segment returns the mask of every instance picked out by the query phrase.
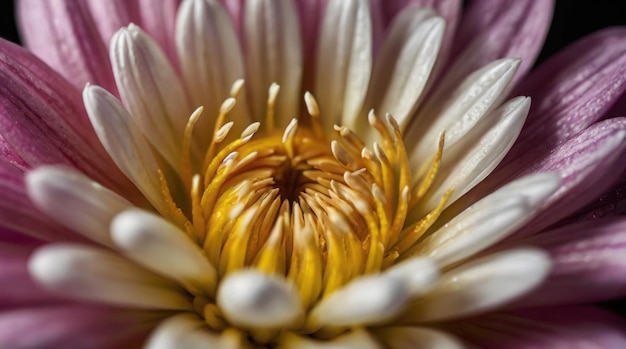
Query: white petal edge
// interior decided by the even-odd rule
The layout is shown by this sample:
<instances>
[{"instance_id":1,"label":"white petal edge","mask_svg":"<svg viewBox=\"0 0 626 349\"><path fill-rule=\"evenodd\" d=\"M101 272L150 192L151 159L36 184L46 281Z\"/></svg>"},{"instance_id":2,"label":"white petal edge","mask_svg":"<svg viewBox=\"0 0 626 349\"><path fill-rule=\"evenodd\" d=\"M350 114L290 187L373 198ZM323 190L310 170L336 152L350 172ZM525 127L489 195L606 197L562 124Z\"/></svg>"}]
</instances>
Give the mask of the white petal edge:
<instances>
[{"instance_id":1,"label":"white petal edge","mask_svg":"<svg viewBox=\"0 0 626 349\"><path fill-rule=\"evenodd\" d=\"M493 62L478 70L466 78L462 84L454 91L445 91L442 96L434 96L428 99L428 103L418 113L403 135L408 149L414 149L409 155L411 165L416 168L428 161L435 152L439 136L442 131L446 131L445 142L445 149L449 148L461 138L484 116L504 98L507 88L513 77L520 63L519 59L502 59Z\"/></svg>"},{"instance_id":2,"label":"white petal edge","mask_svg":"<svg viewBox=\"0 0 626 349\"><path fill-rule=\"evenodd\" d=\"M448 206L470 190L492 172L512 147L520 133L530 109L530 98L524 97L518 97L513 99L483 118L455 144L448 148L443 157L439 170L440 175L437 176L430 190L423 199L427 204L423 206L421 213L425 214L434 208L446 191L450 188L454 188L454 192L447 202Z\"/></svg>"},{"instance_id":3,"label":"white petal edge","mask_svg":"<svg viewBox=\"0 0 626 349\"><path fill-rule=\"evenodd\" d=\"M355 326L374 325L384 323L394 318L404 310L408 303L426 292L433 286L439 275L437 266L430 260L423 258L414 258L396 265L380 274L362 277L355 279L318 303L310 312L307 319L308 325L313 328L319 328L323 326Z\"/></svg>"},{"instance_id":4,"label":"white petal edge","mask_svg":"<svg viewBox=\"0 0 626 349\"><path fill-rule=\"evenodd\" d=\"M111 233L113 241L126 255L130 259L160 275L180 283L189 291L197 295L213 295L216 281L216 271L198 245L189 238L185 232L162 218L148 212L135 209L124 211L116 216L111 223Z\"/></svg>"},{"instance_id":5,"label":"white petal edge","mask_svg":"<svg viewBox=\"0 0 626 349\"><path fill-rule=\"evenodd\" d=\"M192 111L184 88L164 53L155 42L136 25L132 24L115 33L111 41L110 54L115 79L123 102L135 122L155 148L175 170L180 167L181 141L187 121Z\"/></svg>"},{"instance_id":6,"label":"white petal edge","mask_svg":"<svg viewBox=\"0 0 626 349\"><path fill-rule=\"evenodd\" d=\"M41 248L35 251L28 264L29 271L32 277L45 288L76 299L140 309L179 310L189 309L191 306L185 297L182 291L169 282L133 265L133 264L111 252L87 246L64 244L53 244Z\"/></svg>"},{"instance_id":7,"label":"white petal edge","mask_svg":"<svg viewBox=\"0 0 626 349\"><path fill-rule=\"evenodd\" d=\"M484 257L447 272L433 290L428 294L414 303L397 322L401 324L412 324L453 319L476 314L494 309L529 291L541 283L548 274L551 267L551 260L547 254L539 250L527 248L521 248Z\"/></svg>"},{"instance_id":8,"label":"white petal edge","mask_svg":"<svg viewBox=\"0 0 626 349\"><path fill-rule=\"evenodd\" d=\"M101 87L89 85L83 90L83 99L89 117L99 139L115 163L120 169L137 187L154 207L161 212L167 212L168 208L164 204L158 173L159 167L150 147L141 132L133 122L127 111L115 97Z\"/></svg>"},{"instance_id":9,"label":"white petal edge","mask_svg":"<svg viewBox=\"0 0 626 349\"><path fill-rule=\"evenodd\" d=\"M146 349L170 349L174 348L189 349L203 349L207 348L234 349L240 348L237 338L233 336L231 332L215 333L211 332L204 321L197 316L191 313L183 313L171 317L161 323L153 332L147 340Z\"/></svg>"},{"instance_id":10,"label":"white petal edge","mask_svg":"<svg viewBox=\"0 0 626 349\"><path fill-rule=\"evenodd\" d=\"M208 144L210 137L206 137L205 130L213 130L222 102L231 96L231 87L236 80L245 78L243 57L239 43L239 39L229 15L219 2L214 0L186 0L181 3L177 14L176 29L176 40L178 55L180 59L183 77L192 100L193 108L204 106L204 115L198 122L194 129L203 130L202 137L196 138L203 150ZM237 100L237 105L228 114L230 120L241 128L250 122L246 113L245 97L241 96Z\"/></svg>"},{"instance_id":11,"label":"white petal edge","mask_svg":"<svg viewBox=\"0 0 626 349\"><path fill-rule=\"evenodd\" d=\"M285 127L291 119L298 115L301 97L300 87L301 83L303 64L301 36L297 12L293 1L287 0L268 1L264 0L247 0L245 4L244 28L245 38L246 79L251 105L251 114L255 116L257 120L262 120L265 115L269 89L272 83L277 83L280 87L280 92L276 101L275 111L276 121L274 126Z\"/></svg>"},{"instance_id":12,"label":"white petal edge","mask_svg":"<svg viewBox=\"0 0 626 349\"><path fill-rule=\"evenodd\" d=\"M317 52L317 61L315 75L315 87L314 94L319 104L321 115L324 115L322 121L326 130L332 130L333 124L340 124L351 128L355 126L365 98L372 69L372 47L373 43L371 18L368 0L330 0L327 5L324 17L321 26Z\"/></svg>"},{"instance_id":13,"label":"white petal edge","mask_svg":"<svg viewBox=\"0 0 626 349\"><path fill-rule=\"evenodd\" d=\"M227 275L220 283L217 298L217 303L224 316L231 322L240 326L258 328L282 328L297 325L302 319L304 312L297 290L283 278L264 274L258 271L250 269L236 272Z\"/></svg>"},{"instance_id":14,"label":"white petal edge","mask_svg":"<svg viewBox=\"0 0 626 349\"><path fill-rule=\"evenodd\" d=\"M409 6L393 22L388 34L376 57L372 77L365 104L367 113L371 108L382 114L390 113L398 122L403 131L415 110L439 53L445 27L444 19L436 16L433 10ZM369 127L364 117L363 124Z\"/></svg>"},{"instance_id":15,"label":"white petal edge","mask_svg":"<svg viewBox=\"0 0 626 349\"><path fill-rule=\"evenodd\" d=\"M529 221L543 204L557 189L560 183L558 175L551 173L543 173L526 176L503 187L466 209L443 226L422 241L413 249L407 255L433 258L439 265L444 266L450 265L481 251L503 239Z\"/></svg>"},{"instance_id":16,"label":"white petal edge","mask_svg":"<svg viewBox=\"0 0 626 349\"><path fill-rule=\"evenodd\" d=\"M280 340L277 346L278 349L362 349L383 349L384 347L374 339L374 337L364 330L355 330L346 334L336 337L331 340L315 340L308 337L303 337L290 332L283 336Z\"/></svg>"},{"instance_id":17,"label":"white petal edge","mask_svg":"<svg viewBox=\"0 0 626 349\"><path fill-rule=\"evenodd\" d=\"M29 196L39 209L59 223L88 238L109 248L114 246L109 233L109 226L112 219L116 214L133 206L129 201L88 178L73 169L60 166L41 166L26 174L26 184Z\"/></svg>"},{"instance_id":18,"label":"white petal edge","mask_svg":"<svg viewBox=\"0 0 626 349\"><path fill-rule=\"evenodd\" d=\"M433 329L421 327L387 327L382 329L374 331L375 336L387 345L389 349L406 349L410 348L431 349L464 349L465 347L462 343L452 336L446 333Z\"/></svg>"}]
</instances>

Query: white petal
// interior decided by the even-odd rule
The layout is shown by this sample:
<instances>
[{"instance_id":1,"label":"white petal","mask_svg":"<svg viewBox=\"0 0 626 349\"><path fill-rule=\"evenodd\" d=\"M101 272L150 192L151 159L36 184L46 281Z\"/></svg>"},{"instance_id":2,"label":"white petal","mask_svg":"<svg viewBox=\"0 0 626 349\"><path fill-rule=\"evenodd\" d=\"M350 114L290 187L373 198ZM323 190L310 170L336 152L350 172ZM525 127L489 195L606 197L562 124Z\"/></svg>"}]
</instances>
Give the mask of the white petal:
<instances>
[{"instance_id":1,"label":"white petal","mask_svg":"<svg viewBox=\"0 0 626 349\"><path fill-rule=\"evenodd\" d=\"M175 348L186 349L202 349L209 348L230 349L228 348L236 349L240 347L225 333L220 334L211 332L207 327L206 323L197 316L189 313L183 313L169 318L160 324L150 336L145 347L147 349L171 349Z\"/></svg>"},{"instance_id":2,"label":"white petal","mask_svg":"<svg viewBox=\"0 0 626 349\"><path fill-rule=\"evenodd\" d=\"M59 166L42 166L27 174L26 180L29 196L39 209L59 223L92 240L108 247L113 246L109 233L109 226L112 218L119 212L133 206L127 200L72 169Z\"/></svg>"},{"instance_id":3,"label":"white petal","mask_svg":"<svg viewBox=\"0 0 626 349\"><path fill-rule=\"evenodd\" d=\"M97 86L86 86L83 92L83 100L91 122L101 142L116 164L121 170L159 211L165 212L169 209L164 205L158 173L159 167L149 145L137 127L132 121L130 116L126 110L115 97L105 90Z\"/></svg>"},{"instance_id":4,"label":"white petal","mask_svg":"<svg viewBox=\"0 0 626 349\"><path fill-rule=\"evenodd\" d=\"M138 27L132 24L127 27L123 28L114 35L111 42L111 60L116 81L123 103L148 139L174 169L178 169L180 165L181 141L185 126L192 111L184 89L173 68L159 46Z\"/></svg>"},{"instance_id":5,"label":"white petal","mask_svg":"<svg viewBox=\"0 0 626 349\"><path fill-rule=\"evenodd\" d=\"M431 349L461 349L465 348L459 341L450 335L433 329L417 327L389 327L375 331L376 337L381 339L390 349L406 349L410 348Z\"/></svg>"},{"instance_id":6,"label":"white petal","mask_svg":"<svg viewBox=\"0 0 626 349\"><path fill-rule=\"evenodd\" d=\"M543 203L559 186L559 180L557 174L537 174L522 178L503 187L465 210L431 235L422 241L409 254L419 256L426 256L434 259L441 265L446 266L468 257L496 243L515 231L531 219L536 211Z\"/></svg>"},{"instance_id":7,"label":"white petal","mask_svg":"<svg viewBox=\"0 0 626 349\"><path fill-rule=\"evenodd\" d=\"M296 325L303 315L303 310L297 290L280 277L270 276L254 270L245 270L227 275L220 283L217 298L217 302L225 317L230 321L241 326L259 328L275 328Z\"/></svg>"},{"instance_id":8,"label":"white petal","mask_svg":"<svg viewBox=\"0 0 626 349\"><path fill-rule=\"evenodd\" d=\"M29 262L29 270L34 279L47 288L65 295L84 300L127 307L145 309L182 310L190 308L190 304L179 289L170 283L136 266L108 251L85 246L75 245L56 244L43 247L35 251Z\"/></svg>"},{"instance_id":9,"label":"white petal","mask_svg":"<svg viewBox=\"0 0 626 349\"><path fill-rule=\"evenodd\" d=\"M236 80L244 78L244 64L238 37L229 15L219 2L214 0L186 0L181 3L177 16L176 41L183 73L192 102L194 108L201 106L205 107L203 115L194 129L203 130L203 137L197 137L205 147L211 139L206 136L206 130L212 130L222 102L230 96L231 87ZM238 98L236 108L229 113L229 120L234 120L236 125L243 127L249 123L245 111L245 98Z\"/></svg>"},{"instance_id":10,"label":"white petal","mask_svg":"<svg viewBox=\"0 0 626 349\"><path fill-rule=\"evenodd\" d=\"M315 340L308 337L299 336L290 332L283 336L277 346L278 349L383 349L383 346L379 343L365 330L355 330L347 334L341 335L330 340Z\"/></svg>"},{"instance_id":11,"label":"white petal","mask_svg":"<svg viewBox=\"0 0 626 349\"><path fill-rule=\"evenodd\" d=\"M445 24L442 18L436 16L432 10L415 7L410 7L402 11L394 21L386 39L383 44L376 58L372 78L365 105L368 112L372 108L384 115L390 112L404 130L414 112L438 55L439 50L443 36Z\"/></svg>"},{"instance_id":12,"label":"white petal","mask_svg":"<svg viewBox=\"0 0 626 349\"><path fill-rule=\"evenodd\" d=\"M513 77L519 65L519 59L502 59L491 63L470 75L455 91L448 90L428 99L428 104L421 109L413 122L405 133L405 140L407 144L407 149L414 149L410 156L411 163L415 168L429 160L436 150L437 140L442 131L446 131L445 142L445 149L449 148L471 129L483 116L503 98L506 88Z\"/></svg>"},{"instance_id":13,"label":"white petal","mask_svg":"<svg viewBox=\"0 0 626 349\"><path fill-rule=\"evenodd\" d=\"M435 288L427 295L415 302L407 312L398 322L403 323L414 323L430 321L436 321L467 316L493 309L527 292L538 285L548 274L551 264L549 257L545 253L532 249L519 249L488 256L464 265L445 274Z\"/></svg>"},{"instance_id":14,"label":"white petal","mask_svg":"<svg viewBox=\"0 0 626 349\"><path fill-rule=\"evenodd\" d=\"M280 93L276 102L276 126L285 127L291 119L298 116L301 97L300 88L303 62L301 36L297 13L293 1L287 0L268 1L264 0L247 0L245 4L245 49L247 81L248 91L250 92L251 114L261 121L265 114L269 88L272 83L280 84Z\"/></svg>"},{"instance_id":15,"label":"white petal","mask_svg":"<svg viewBox=\"0 0 626 349\"><path fill-rule=\"evenodd\" d=\"M518 97L508 102L498 109L483 118L455 144L448 148L443 157L437 177L430 190L423 199L428 202L423 208L423 213L428 212L434 208L447 190L454 187L454 192L448 200L448 206L466 193L493 171L510 149L521 131L530 107L530 98Z\"/></svg>"},{"instance_id":16,"label":"white petal","mask_svg":"<svg viewBox=\"0 0 626 349\"><path fill-rule=\"evenodd\" d=\"M395 264L390 268L384 271L383 275L399 279L403 281L408 289L411 296L412 297L420 296L432 288L432 287L440 276L438 267L432 259L417 257L419 258L410 258Z\"/></svg>"},{"instance_id":17,"label":"white petal","mask_svg":"<svg viewBox=\"0 0 626 349\"><path fill-rule=\"evenodd\" d=\"M412 301L415 297L423 294L432 286L437 279L438 273L437 267L429 260L415 258L398 265L381 274L362 277L354 280L325 299L312 309L307 320L312 327L331 326L357 326L378 324L387 322L404 310L408 303Z\"/></svg>"},{"instance_id":18,"label":"white petal","mask_svg":"<svg viewBox=\"0 0 626 349\"><path fill-rule=\"evenodd\" d=\"M126 252L127 257L158 274L179 282L194 294L213 294L216 278L216 272L200 248L182 230L163 219L148 212L137 210L131 210L118 214L111 223L111 232L114 243Z\"/></svg>"},{"instance_id":19,"label":"white petal","mask_svg":"<svg viewBox=\"0 0 626 349\"><path fill-rule=\"evenodd\" d=\"M356 122L366 94L372 68L372 23L367 0L329 0L322 24L319 40L314 94L317 99L324 124L326 129L331 130L334 124L341 124L352 128Z\"/></svg>"}]
</instances>

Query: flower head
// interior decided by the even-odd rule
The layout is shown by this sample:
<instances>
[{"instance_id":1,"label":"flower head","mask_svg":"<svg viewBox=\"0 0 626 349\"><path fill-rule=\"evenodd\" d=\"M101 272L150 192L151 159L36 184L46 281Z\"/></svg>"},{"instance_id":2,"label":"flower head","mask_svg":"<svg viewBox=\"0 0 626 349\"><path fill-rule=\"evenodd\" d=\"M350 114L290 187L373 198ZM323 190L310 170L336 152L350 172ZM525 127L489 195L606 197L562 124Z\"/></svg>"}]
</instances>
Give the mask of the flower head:
<instances>
[{"instance_id":1,"label":"flower head","mask_svg":"<svg viewBox=\"0 0 626 349\"><path fill-rule=\"evenodd\" d=\"M612 181L600 186L591 171L607 174L622 171L626 132L623 119L612 119L589 126L609 109L625 88L626 59L608 62L626 49L625 32L617 28L578 44L596 49L603 40L617 43L613 51L577 61L560 57L516 87L516 72L525 73L540 46L523 38L543 39L551 11L549 2L523 2L508 9L485 0L472 6L455 42L453 35L460 6L454 0L429 3L402 1L331 0L327 1L253 0L244 1L186 0L165 2L155 6L69 2L39 5L35 14L66 14L70 24L85 20L69 37L81 46L69 53L63 44L40 54L71 81L81 87L85 113L65 92L48 90L57 82L73 92L67 81L49 72L38 73L43 65L15 47L2 45L3 65L14 67L0 81L15 83L2 96L3 177L19 182L2 200L16 205L19 219L35 216L37 220L15 224L4 218L0 222L13 231L37 237L20 243L28 254L28 273L46 297L60 297L97 324L130 329L97 344L102 347L144 344L147 348L246 347L315 348L452 347L501 345L479 335L492 327L488 313L508 307L562 304L581 300L575 296L560 302L553 295L564 288L562 272L570 243L589 240L592 233L613 237L623 221L609 220L545 231L596 198ZM560 70L564 77L595 58L602 68L605 101L596 102L596 92L579 81L544 77L551 65L570 63ZM571 102L559 101L555 126L570 106L589 102L578 109L586 112L555 131L540 126L563 85L569 87ZM601 291L583 289L583 300L599 300L623 294L623 281ZM26 29L27 41L37 53L48 33ZM493 28L477 21L476 12L492 15ZM538 112L530 112L530 92L540 95ZM9 110L25 116L13 132ZM513 319L533 319L534 314L508 310ZM97 22L98 10L118 15ZM563 228L578 231L572 239L563 239ZM44 135L41 145L29 146L35 136ZM23 18L35 16L24 9L31 2L23 0ZM582 274L580 266L564 277ZM23 343L1 337L0 343ZM19 63L23 55L35 63ZM77 32L98 40L84 40ZM19 89L31 92L30 101Z\"/></svg>"}]
</instances>

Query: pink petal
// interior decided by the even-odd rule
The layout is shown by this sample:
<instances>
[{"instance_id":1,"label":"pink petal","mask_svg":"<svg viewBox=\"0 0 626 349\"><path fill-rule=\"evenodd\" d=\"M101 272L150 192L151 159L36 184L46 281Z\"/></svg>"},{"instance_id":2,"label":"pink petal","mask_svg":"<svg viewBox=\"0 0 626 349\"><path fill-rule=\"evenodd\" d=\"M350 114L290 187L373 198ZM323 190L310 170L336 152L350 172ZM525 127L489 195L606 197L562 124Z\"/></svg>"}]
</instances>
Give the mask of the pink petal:
<instances>
[{"instance_id":1,"label":"pink petal","mask_svg":"<svg viewBox=\"0 0 626 349\"><path fill-rule=\"evenodd\" d=\"M626 167L626 118L614 118L597 123L555 149L547 156L539 161L529 162L524 159L519 159L520 163L525 161L528 166L519 175L532 173L556 171L561 174L561 186L545 204L545 208L524 230L523 234L530 234L548 226L575 212L598 197L614 184ZM516 166L506 166L501 173L506 173Z\"/></svg>"},{"instance_id":2,"label":"pink petal","mask_svg":"<svg viewBox=\"0 0 626 349\"><path fill-rule=\"evenodd\" d=\"M23 170L29 167L26 162L18 155L10 144L6 142L0 134L0 161L7 162Z\"/></svg>"},{"instance_id":3,"label":"pink petal","mask_svg":"<svg viewBox=\"0 0 626 349\"><path fill-rule=\"evenodd\" d=\"M454 62L451 69L459 77L465 76L484 65L494 60L506 57L513 57L520 58L522 62L518 70L515 81L524 75L532 66L543 44L551 21L554 4L552 0L537 1L533 0L504 1L498 0L478 0L471 2L467 10L463 13L457 34L454 39L454 45L452 54Z\"/></svg>"},{"instance_id":4,"label":"pink petal","mask_svg":"<svg viewBox=\"0 0 626 349\"><path fill-rule=\"evenodd\" d=\"M87 4L101 38L107 48L114 33L122 27L131 23L140 24L139 11L136 0L109 0L105 1L97 0L87 0Z\"/></svg>"},{"instance_id":5,"label":"pink petal","mask_svg":"<svg viewBox=\"0 0 626 349\"><path fill-rule=\"evenodd\" d=\"M53 295L41 288L33 281L28 272L27 263L30 255L35 247L31 246L28 247L11 244L0 243L0 285L0 308L4 311L9 308L50 304L55 302L59 302L59 298Z\"/></svg>"},{"instance_id":6,"label":"pink petal","mask_svg":"<svg viewBox=\"0 0 626 349\"><path fill-rule=\"evenodd\" d=\"M138 4L140 12L142 29L150 35L161 47L166 54L170 61L174 66L178 65L178 61L175 40L175 26L177 10L181 0L161 0L157 1L149 0L139 0Z\"/></svg>"},{"instance_id":7,"label":"pink petal","mask_svg":"<svg viewBox=\"0 0 626 349\"><path fill-rule=\"evenodd\" d=\"M244 0L219 0L222 4L228 11L233 21L235 28L239 33L242 17L243 9L244 3L243 5ZM297 2L299 7L301 3L304 4L309 4L314 5L315 2L328 1L326 0L303 0Z\"/></svg>"},{"instance_id":8,"label":"pink petal","mask_svg":"<svg viewBox=\"0 0 626 349\"><path fill-rule=\"evenodd\" d=\"M81 305L65 305L39 308L26 308L0 313L0 347L5 348L36 349L64 348L83 349L138 348L145 337L148 330L153 326L152 321L144 314L133 312Z\"/></svg>"},{"instance_id":9,"label":"pink petal","mask_svg":"<svg viewBox=\"0 0 626 349\"><path fill-rule=\"evenodd\" d=\"M466 323L461 323L450 325L450 330L474 348L489 349L566 349L621 349L626 348L626 324L623 319L609 312L591 307L569 307L565 308L543 308L488 315Z\"/></svg>"},{"instance_id":10,"label":"pink petal","mask_svg":"<svg viewBox=\"0 0 626 349\"><path fill-rule=\"evenodd\" d=\"M88 120L79 91L29 52L20 47L0 39L0 134L13 151L17 155L30 167L46 164L64 164L78 169L97 181L119 192L126 193L132 197L136 192L125 177L121 174L99 142Z\"/></svg>"},{"instance_id":11,"label":"pink petal","mask_svg":"<svg viewBox=\"0 0 626 349\"><path fill-rule=\"evenodd\" d=\"M544 156L547 152L566 141L601 118L626 90L626 28L613 28L593 34L570 46L539 67L514 91L514 95L530 95L533 103L524 128L515 145L504 160L503 164L514 162L522 155L530 153L535 157Z\"/></svg>"},{"instance_id":12,"label":"pink petal","mask_svg":"<svg viewBox=\"0 0 626 349\"><path fill-rule=\"evenodd\" d=\"M620 217L597 220L574 224L534 236L517 243L539 247L550 254L553 264L553 268L546 281L533 291L514 303L512 307L521 307L585 303L598 302L626 296L626 219Z\"/></svg>"},{"instance_id":13,"label":"pink petal","mask_svg":"<svg viewBox=\"0 0 626 349\"><path fill-rule=\"evenodd\" d=\"M39 239L47 241L54 240L76 240L75 236L48 218L36 208L29 198L25 186L23 171L8 163L0 161L0 229L9 231L1 235L3 241L15 242L20 241L18 235L9 233L12 232L22 234Z\"/></svg>"},{"instance_id":14,"label":"pink petal","mask_svg":"<svg viewBox=\"0 0 626 349\"><path fill-rule=\"evenodd\" d=\"M105 43L103 42L87 5L84 1L68 0L53 0L49 1L29 0L19 0L17 11L22 37L28 47L38 56L67 79L77 88L81 88L88 82L100 85L111 91L115 91L115 85Z\"/></svg>"}]
</instances>

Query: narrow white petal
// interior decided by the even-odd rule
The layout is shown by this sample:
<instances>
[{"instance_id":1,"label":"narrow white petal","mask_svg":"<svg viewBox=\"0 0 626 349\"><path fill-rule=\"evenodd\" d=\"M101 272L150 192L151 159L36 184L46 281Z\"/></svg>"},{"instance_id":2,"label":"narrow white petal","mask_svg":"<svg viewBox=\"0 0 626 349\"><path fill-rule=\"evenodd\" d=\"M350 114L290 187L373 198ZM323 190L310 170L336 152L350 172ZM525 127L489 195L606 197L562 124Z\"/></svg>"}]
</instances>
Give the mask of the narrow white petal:
<instances>
[{"instance_id":1,"label":"narrow white petal","mask_svg":"<svg viewBox=\"0 0 626 349\"><path fill-rule=\"evenodd\" d=\"M372 68L372 25L368 2L367 0L329 0L321 27L318 50L314 94L318 101L325 128L331 131L334 124L341 124L352 128L355 124L365 98Z\"/></svg>"},{"instance_id":2,"label":"narrow white petal","mask_svg":"<svg viewBox=\"0 0 626 349\"><path fill-rule=\"evenodd\" d=\"M456 143L445 151L439 171L442 175L438 176L423 200L429 201L423 208L425 213L433 209L444 194L450 188L454 188L454 192L448 201L449 205L466 193L493 171L510 149L521 131L530 107L530 98L518 97L508 102L498 109L483 118Z\"/></svg>"},{"instance_id":3,"label":"narrow white petal","mask_svg":"<svg viewBox=\"0 0 626 349\"><path fill-rule=\"evenodd\" d=\"M206 130L212 130L222 102L230 97L230 90L235 81L244 78L244 64L238 37L229 15L219 2L214 0L185 0L181 4L177 14L176 33L176 42L183 73L192 102L194 108L201 106L205 108L203 114L195 128L203 131L203 137L197 138L203 149L208 143L211 137L206 137ZM245 98L238 98L236 108L229 113L229 119L235 121L236 126L243 127L249 123L245 111Z\"/></svg>"},{"instance_id":4,"label":"narrow white petal","mask_svg":"<svg viewBox=\"0 0 626 349\"><path fill-rule=\"evenodd\" d=\"M365 105L368 112L372 107L380 114L391 113L403 129L406 127L416 107L437 58L443 36L445 24L443 19L436 16L433 10L414 7L410 7L402 11L394 21L387 37L380 49L375 62L372 78Z\"/></svg>"},{"instance_id":5,"label":"narrow white petal","mask_svg":"<svg viewBox=\"0 0 626 349\"><path fill-rule=\"evenodd\" d=\"M301 96L300 88L303 65L301 36L297 13L293 1L287 0L268 1L264 0L247 0L245 4L245 48L247 83L251 105L251 114L261 121L265 114L269 88L272 83L277 83L280 87L280 93L276 102L276 126L281 127L286 126L290 120L298 115Z\"/></svg>"},{"instance_id":6,"label":"narrow white petal","mask_svg":"<svg viewBox=\"0 0 626 349\"><path fill-rule=\"evenodd\" d=\"M551 264L549 257L541 251L532 249L519 249L488 256L454 269L443 275L442 279L430 293L414 303L404 316L400 319L400 323L414 323L430 321L436 321L467 316L490 310L503 304L527 292L539 284L548 274Z\"/></svg>"},{"instance_id":7,"label":"narrow white petal","mask_svg":"<svg viewBox=\"0 0 626 349\"><path fill-rule=\"evenodd\" d=\"M188 349L203 349L207 348L232 349L236 349L240 347L224 334L214 333L208 329L205 322L196 315L189 313L183 313L169 318L163 322L156 328L147 341L145 349L171 349L175 348Z\"/></svg>"},{"instance_id":8,"label":"narrow white petal","mask_svg":"<svg viewBox=\"0 0 626 349\"><path fill-rule=\"evenodd\" d=\"M179 282L192 292L196 294L213 294L216 278L216 271L198 246L182 230L163 219L146 211L130 210L121 213L115 217L111 224L111 233L114 243L125 252L127 257L158 274Z\"/></svg>"},{"instance_id":9,"label":"narrow white petal","mask_svg":"<svg viewBox=\"0 0 626 349\"><path fill-rule=\"evenodd\" d=\"M43 286L64 295L84 300L127 307L145 309L182 310L190 308L190 304L181 291L171 283L144 270L108 251L85 246L75 245L57 244L43 247L37 250L29 261L29 270L34 279Z\"/></svg>"},{"instance_id":10,"label":"narrow white petal","mask_svg":"<svg viewBox=\"0 0 626 349\"><path fill-rule=\"evenodd\" d=\"M129 201L72 169L59 166L42 166L27 174L26 180L29 196L39 209L59 223L96 242L109 247L113 246L109 232L109 226L112 219L117 213L133 206Z\"/></svg>"},{"instance_id":11,"label":"narrow white petal","mask_svg":"<svg viewBox=\"0 0 626 349\"><path fill-rule=\"evenodd\" d=\"M362 277L354 280L325 299L312 309L307 320L313 327L324 326L356 326L380 324L388 321L403 311L409 302L428 291L437 280L438 270L434 263L427 259L414 258L398 265L378 275Z\"/></svg>"},{"instance_id":12,"label":"narrow white petal","mask_svg":"<svg viewBox=\"0 0 626 349\"><path fill-rule=\"evenodd\" d=\"M245 270L227 275L220 283L217 298L217 303L226 318L233 323L241 326L259 328L275 328L296 325L303 315L303 310L297 290L283 278L268 275L252 270Z\"/></svg>"},{"instance_id":13,"label":"narrow white petal","mask_svg":"<svg viewBox=\"0 0 626 349\"><path fill-rule=\"evenodd\" d=\"M412 297L420 296L432 288L432 287L440 276L438 267L432 259L416 257L418 258L410 258L395 264L390 268L386 270L383 274L389 277L397 278L403 281L408 289L411 296Z\"/></svg>"},{"instance_id":14,"label":"narrow white petal","mask_svg":"<svg viewBox=\"0 0 626 349\"><path fill-rule=\"evenodd\" d=\"M112 38L110 50L111 60L116 81L122 101L147 138L175 170L180 166L179 159L181 152L181 141L185 126L192 111L184 89L168 59L156 43L150 38L138 27L132 24L125 28L120 29Z\"/></svg>"},{"instance_id":15,"label":"narrow white petal","mask_svg":"<svg viewBox=\"0 0 626 349\"><path fill-rule=\"evenodd\" d=\"M83 98L86 109L92 124L101 142L116 164L121 170L159 211L165 212L169 209L164 206L158 172L159 167L149 145L135 124L126 110L115 97L105 90L97 86L88 85L83 92Z\"/></svg>"},{"instance_id":16,"label":"narrow white petal","mask_svg":"<svg viewBox=\"0 0 626 349\"><path fill-rule=\"evenodd\" d=\"M347 334L341 335L330 340L315 340L308 337L299 336L293 333L288 333L282 337L277 347L279 349L383 349L384 347L379 343L365 330L355 330Z\"/></svg>"},{"instance_id":17,"label":"narrow white petal","mask_svg":"<svg viewBox=\"0 0 626 349\"><path fill-rule=\"evenodd\" d=\"M356 279L333 293L327 298L321 301L311 312L308 319L315 327L328 326L357 326L383 323L388 321L400 313L411 300L411 296L402 279L377 275Z\"/></svg>"},{"instance_id":18,"label":"narrow white petal","mask_svg":"<svg viewBox=\"0 0 626 349\"><path fill-rule=\"evenodd\" d=\"M466 348L458 340L449 334L432 329L420 327L389 327L375 331L376 337L381 339L390 349L406 349L410 348L431 349L461 349Z\"/></svg>"},{"instance_id":19,"label":"narrow white petal","mask_svg":"<svg viewBox=\"0 0 626 349\"><path fill-rule=\"evenodd\" d=\"M491 194L465 210L421 242L409 254L417 256L426 256L434 259L441 265L449 265L468 257L496 243L515 231L531 219L536 211L543 203L559 186L559 180L557 174L536 174L519 179Z\"/></svg>"},{"instance_id":20,"label":"narrow white petal","mask_svg":"<svg viewBox=\"0 0 626 349\"><path fill-rule=\"evenodd\" d=\"M416 168L429 160L436 150L437 140L442 131L446 131L445 142L445 149L449 148L467 133L484 115L501 101L507 91L507 86L512 79L519 65L519 59L502 59L491 63L470 75L456 90L441 92L441 96L437 95L429 98L428 103L418 114L405 133L405 140L407 144L407 149L415 149L409 154L411 163Z\"/></svg>"}]
</instances>

